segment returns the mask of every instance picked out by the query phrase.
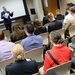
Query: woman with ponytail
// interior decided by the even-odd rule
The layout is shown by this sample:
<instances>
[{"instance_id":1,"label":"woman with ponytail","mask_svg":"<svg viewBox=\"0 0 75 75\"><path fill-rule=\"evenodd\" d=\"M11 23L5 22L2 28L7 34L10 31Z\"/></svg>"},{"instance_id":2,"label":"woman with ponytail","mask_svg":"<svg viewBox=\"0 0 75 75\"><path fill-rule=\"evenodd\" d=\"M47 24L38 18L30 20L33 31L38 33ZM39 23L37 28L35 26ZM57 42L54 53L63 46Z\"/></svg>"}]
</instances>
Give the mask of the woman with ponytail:
<instances>
[{"instance_id":1,"label":"woman with ponytail","mask_svg":"<svg viewBox=\"0 0 75 75\"><path fill-rule=\"evenodd\" d=\"M12 48L11 54L12 52L13 57L15 60L16 61L12 64L7 65L6 68L6 75L31 75L38 72L38 70L37 65L35 60L33 60L27 59L29 60L25 59L25 53L23 47L19 44L15 44Z\"/></svg>"},{"instance_id":2,"label":"woman with ponytail","mask_svg":"<svg viewBox=\"0 0 75 75\"><path fill-rule=\"evenodd\" d=\"M46 52L46 54L45 54L44 66L42 68L40 68L40 70L39 70L40 74L46 74L46 72L48 69L53 67L57 65L59 65L68 61L71 60L71 52L69 48L63 45L63 40L60 34L57 32L54 31L50 33L50 42L51 42L51 44L53 44L53 46L52 49ZM51 54L53 56L54 60L51 57L49 54ZM55 60L55 61L54 61Z\"/></svg>"}]
</instances>

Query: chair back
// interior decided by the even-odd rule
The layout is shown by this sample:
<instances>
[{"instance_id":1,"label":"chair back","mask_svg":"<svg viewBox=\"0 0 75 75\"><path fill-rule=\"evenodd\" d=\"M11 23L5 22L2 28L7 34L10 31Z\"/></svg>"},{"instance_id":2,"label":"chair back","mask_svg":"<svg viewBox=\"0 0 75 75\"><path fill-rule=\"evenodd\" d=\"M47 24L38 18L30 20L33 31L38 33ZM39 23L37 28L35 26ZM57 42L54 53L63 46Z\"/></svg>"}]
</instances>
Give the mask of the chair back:
<instances>
[{"instance_id":1,"label":"chair back","mask_svg":"<svg viewBox=\"0 0 75 75\"><path fill-rule=\"evenodd\" d=\"M75 34L75 25L73 25L69 27L69 31L70 37L74 36Z\"/></svg>"},{"instance_id":2,"label":"chair back","mask_svg":"<svg viewBox=\"0 0 75 75\"><path fill-rule=\"evenodd\" d=\"M14 61L14 59L12 58L10 59L8 59L0 62L0 75L6 75L5 71L5 67L11 63L15 62Z\"/></svg>"},{"instance_id":3,"label":"chair back","mask_svg":"<svg viewBox=\"0 0 75 75\"><path fill-rule=\"evenodd\" d=\"M72 44L75 44L75 35L72 39Z\"/></svg>"},{"instance_id":4,"label":"chair back","mask_svg":"<svg viewBox=\"0 0 75 75\"><path fill-rule=\"evenodd\" d=\"M36 60L36 62L43 62L43 49L44 51L43 47L38 47L40 48L36 48L27 52L25 52L25 58L31 58L32 60Z\"/></svg>"},{"instance_id":5,"label":"chair back","mask_svg":"<svg viewBox=\"0 0 75 75\"><path fill-rule=\"evenodd\" d=\"M43 39L43 45L48 45L48 38L49 40L48 36L49 38L49 33L47 32L45 33L39 34Z\"/></svg>"},{"instance_id":6,"label":"chair back","mask_svg":"<svg viewBox=\"0 0 75 75\"><path fill-rule=\"evenodd\" d=\"M64 37L65 29L60 29L56 30L53 30L59 32L60 33L62 38L64 39Z\"/></svg>"},{"instance_id":7,"label":"chair back","mask_svg":"<svg viewBox=\"0 0 75 75\"><path fill-rule=\"evenodd\" d=\"M15 44L20 44L22 40L18 40L20 41L16 41Z\"/></svg>"},{"instance_id":8,"label":"chair back","mask_svg":"<svg viewBox=\"0 0 75 75\"><path fill-rule=\"evenodd\" d=\"M47 70L47 71L46 75L49 75L49 72L53 71L58 75L70 75L70 71L71 61L67 61L69 62L66 62L60 65L58 65Z\"/></svg>"}]
</instances>

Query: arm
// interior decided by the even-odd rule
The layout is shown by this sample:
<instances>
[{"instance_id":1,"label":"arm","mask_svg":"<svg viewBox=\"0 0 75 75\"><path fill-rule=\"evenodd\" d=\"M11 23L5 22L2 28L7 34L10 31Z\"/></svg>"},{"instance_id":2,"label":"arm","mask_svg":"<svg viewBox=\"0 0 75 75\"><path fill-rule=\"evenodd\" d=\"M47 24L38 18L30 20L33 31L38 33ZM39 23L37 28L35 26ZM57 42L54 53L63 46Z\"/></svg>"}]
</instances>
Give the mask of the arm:
<instances>
[{"instance_id":1,"label":"arm","mask_svg":"<svg viewBox=\"0 0 75 75\"><path fill-rule=\"evenodd\" d=\"M13 17L13 11L11 14L8 10L10 16Z\"/></svg>"},{"instance_id":2,"label":"arm","mask_svg":"<svg viewBox=\"0 0 75 75\"><path fill-rule=\"evenodd\" d=\"M4 14L5 13L1 12L1 19L4 19Z\"/></svg>"},{"instance_id":3,"label":"arm","mask_svg":"<svg viewBox=\"0 0 75 75\"><path fill-rule=\"evenodd\" d=\"M51 68L51 64L48 58L47 52L45 55L44 66L44 75L48 69Z\"/></svg>"},{"instance_id":4,"label":"arm","mask_svg":"<svg viewBox=\"0 0 75 75\"><path fill-rule=\"evenodd\" d=\"M70 20L69 20L64 27L67 31L68 29L71 25L71 24Z\"/></svg>"}]
</instances>

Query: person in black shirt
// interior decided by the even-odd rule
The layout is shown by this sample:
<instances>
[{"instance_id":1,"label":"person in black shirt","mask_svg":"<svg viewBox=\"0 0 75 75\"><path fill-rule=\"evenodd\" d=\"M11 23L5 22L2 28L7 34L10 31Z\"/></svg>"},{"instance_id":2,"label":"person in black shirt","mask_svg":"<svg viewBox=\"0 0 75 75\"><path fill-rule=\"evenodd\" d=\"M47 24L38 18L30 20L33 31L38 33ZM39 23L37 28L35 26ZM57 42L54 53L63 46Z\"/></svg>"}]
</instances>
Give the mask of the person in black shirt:
<instances>
[{"instance_id":1,"label":"person in black shirt","mask_svg":"<svg viewBox=\"0 0 75 75\"><path fill-rule=\"evenodd\" d=\"M25 59L24 55L25 57L25 55L23 47L19 44L15 44L12 48L12 52L11 50L13 56L15 60L15 62L6 66L6 75L30 75L34 74L38 72L38 68L35 60Z\"/></svg>"},{"instance_id":2,"label":"person in black shirt","mask_svg":"<svg viewBox=\"0 0 75 75\"><path fill-rule=\"evenodd\" d=\"M48 14L48 19L49 19L51 23L50 24L48 27L48 32L50 33L52 31L57 30L62 28L62 22L61 21L57 21L54 17L55 16L51 13Z\"/></svg>"},{"instance_id":3,"label":"person in black shirt","mask_svg":"<svg viewBox=\"0 0 75 75\"><path fill-rule=\"evenodd\" d=\"M43 26L41 22L37 19L33 21L34 29L35 27L34 34L36 35L47 32L47 30L45 26Z\"/></svg>"}]
</instances>

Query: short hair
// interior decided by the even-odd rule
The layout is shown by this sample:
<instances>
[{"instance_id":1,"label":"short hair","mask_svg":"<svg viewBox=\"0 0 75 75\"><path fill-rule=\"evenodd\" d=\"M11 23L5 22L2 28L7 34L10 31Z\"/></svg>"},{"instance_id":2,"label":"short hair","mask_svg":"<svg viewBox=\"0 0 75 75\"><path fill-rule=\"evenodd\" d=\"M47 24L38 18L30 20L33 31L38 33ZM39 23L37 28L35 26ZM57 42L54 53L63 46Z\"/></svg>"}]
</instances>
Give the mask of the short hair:
<instances>
[{"instance_id":1,"label":"short hair","mask_svg":"<svg viewBox=\"0 0 75 75\"><path fill-rule=\"evenodd\" d=\"M25 57L24 48L19 44L15 44L12 48L11 53L12 51L12 54L16 61L17 60L21 60L25 58L24 55Z\"/></svg>"},{"instance_id":2,"label":"short hair","mask_svg":"<svg viewBox=\"0 0 75 75\"><path fill-rule=\"evenodd\" d=\"M42 27L42 25L41 21L40 21L37 19L36 18L33 22L34 28L38 29L38 28Z\"/></svg>"},{"instance_id":3,"label":"short hair","mask_svg":"<svg viewBox=\"0 0 75 75\"><path fill-rule=\"evenodd\" d=\"M69 6L67 10L70 10L71 7L75 6L75 4L72 3L68 3L67 6Z\"/></svg>"},{"instance_id":4,"label":"short hair","mask_svg":"<svg viewBox=\"0 0 75 75\"><path fill-rule=\"evenodd\" d=\"M27 26L26 24L26 29L28 33L32 34L34 32L34 28L33 24L28 24Z\"/></svg>"},{"instance_id":5,"label":"short hair","mask_svg":"<svg viewBox=\"0 0 75 75\"><path fill-rule=\"evenodd\" d=\"M53 13L48 13L47 18L54 18L54 17Z\"/></svg>"},{"instance_id":6,"label":"short hair","mask_svg":"<svg viewBox=\"0 0 75 75\"><path fill-rule=\"evenodd\" d=\"M60 44L64 42L60 34L60 33L53 31L50 33L50 39L56 44Z\"/></svg>"},{"instance_id":7,"label":"short hair","mask_svg":"<svg viewBox=\"0 0 75 75\"><path fill-rule=\"evenodd\" d=\"M62 14L61 13L60 9L56 9L56 15Z\"/></svg>"},{"instance_id":8,"label":"short hair","mask_svg":"<svg viewBox=\"0 0 75 75\"><path fill-rule=\"evenodd\" d=\"M75 13L75 6L74 6L70 8L70 11L74 13Z\"/></svg>"},{"instance_id":9,"label":"short hair","mask_svg":"<svg viewBox=\"0 0 75 75\"><path fill-rule=\"evenodd\" d=\"M0 40L4 40L5 36L4 38L4 33L1 29L0 32Z\"/></svg>"},{"instance_id":10,"label":"short hair","mask_svg":"<svg viewBox=\"0 0 75 75\"><path fill-rule=\"evenodd\" d=\"M67 3L67 6L71 7L75 5L72 3Z\"/></svg>"}]
</instances>

